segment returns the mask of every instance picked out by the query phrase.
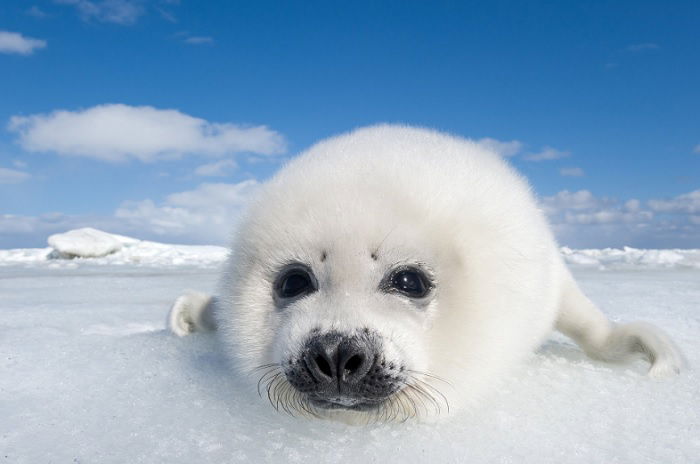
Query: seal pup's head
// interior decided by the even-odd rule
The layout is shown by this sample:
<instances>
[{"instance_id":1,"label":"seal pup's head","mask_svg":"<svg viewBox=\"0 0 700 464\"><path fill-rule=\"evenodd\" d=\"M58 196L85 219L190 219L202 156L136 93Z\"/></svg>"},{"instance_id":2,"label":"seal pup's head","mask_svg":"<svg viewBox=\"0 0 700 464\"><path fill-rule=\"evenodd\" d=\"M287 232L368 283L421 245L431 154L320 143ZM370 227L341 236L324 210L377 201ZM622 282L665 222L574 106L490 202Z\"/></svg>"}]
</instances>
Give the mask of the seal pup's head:
<instances>
[{"instance_id":1,"label":"seal pup's head","mask_svg":"<svg viewBox=\"0 0 700 464\"><path fill-rule=\"evenodd\" d=\"M500 158L471 142L422 129L378 125L319 143L290 163L264 186L240 224L221 290L216 315L220 333L238 369L254 378L260 393L276 407L292 413L385 420L447 412L448 408L473 401L503 367L532 349L546 332L553 317L543 305L551 305L554 293L547 285L551 236L525 184Z\"/></svg>"}]
</instances>

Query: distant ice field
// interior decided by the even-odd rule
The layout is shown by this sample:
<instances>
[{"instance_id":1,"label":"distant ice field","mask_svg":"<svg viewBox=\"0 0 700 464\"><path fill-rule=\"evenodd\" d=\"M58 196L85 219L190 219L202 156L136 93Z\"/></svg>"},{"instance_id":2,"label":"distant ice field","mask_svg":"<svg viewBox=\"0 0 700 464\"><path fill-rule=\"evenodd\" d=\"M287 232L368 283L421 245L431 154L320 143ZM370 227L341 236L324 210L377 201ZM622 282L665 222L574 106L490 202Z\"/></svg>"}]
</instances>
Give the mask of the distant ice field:
<instances>
[{"instance_id":1,"label":"distant ice field","mask_svg":"<svg viewBox=\"0 0 700 464\"><path fill-rule=\"evenodd\" d=\"M556 334L519 369L495 388L492 395L478 410L426 424L413 422L359 427L292 417L279 413L232 375L211 336L199 334L180 339L164 331L165 314L173 300L185 288L213 291L225 250L206 247L190 253L163 245L156 259L117 257L65 260L46 259L49 250L2 250L0 254L0 461L11 463L115 463L328 462L547 463L700 463L700 381L695 368L700 360L700 269L693 264L698 255L662 249L655 263L634 258L608 258L612 253L569 251L569 255L590 259L573 266L575 275L588 295L616 321L646 320L663 328L676 340L689 364L678 378L656 382L645 377L645 363L617 366L589 360L572 342Z\"/></svg>"}]
</instances>

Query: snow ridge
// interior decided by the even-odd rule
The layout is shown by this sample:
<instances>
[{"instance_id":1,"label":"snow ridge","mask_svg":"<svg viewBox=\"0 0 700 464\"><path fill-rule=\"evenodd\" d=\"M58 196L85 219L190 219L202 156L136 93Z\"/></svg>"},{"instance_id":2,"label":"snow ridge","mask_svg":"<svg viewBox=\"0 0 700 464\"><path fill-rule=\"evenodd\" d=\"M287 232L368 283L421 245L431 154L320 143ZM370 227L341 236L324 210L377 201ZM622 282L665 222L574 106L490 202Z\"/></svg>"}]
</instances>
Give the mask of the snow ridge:
<instances>
[{"instance_id":1,"label":"snow ridge","mask_svg":"<svg viewBox=\"0 0 700 464\"><path fill-rule=\"evenodd\" d=\"M219 265L226 257L228 252L227 248L216 246L174 245L142 240L104 232L90 228L70 230L66 233L51 235L48 240L50 246L46 248L35 248L0 250L0 266L15 265L61 267L73 268L82 265L133 265L155 267L187 266L210 267Z\"/></svg>"}]
</instances>

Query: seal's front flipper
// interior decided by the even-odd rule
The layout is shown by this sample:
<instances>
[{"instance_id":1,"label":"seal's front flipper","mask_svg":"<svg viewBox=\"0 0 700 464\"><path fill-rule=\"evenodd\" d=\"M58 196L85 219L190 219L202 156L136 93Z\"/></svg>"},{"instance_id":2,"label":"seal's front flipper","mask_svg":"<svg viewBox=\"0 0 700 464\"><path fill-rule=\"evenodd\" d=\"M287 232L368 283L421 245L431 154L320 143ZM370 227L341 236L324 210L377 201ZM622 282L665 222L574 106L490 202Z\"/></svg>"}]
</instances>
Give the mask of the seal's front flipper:
<instances>
[{"instance_id":1,"label":"seal's front flipper","mask_svg":"<svg viewBox=\"0 0 700 464\"><path fill-rule=\"evenodd\" d=\"M216 326L213 316L213 307L216 301L215 297L199 292L190 290L176 299L168 315L167 324L171 331L179 336L184 336L196 331L210 331L215 330Z\"/></svg>"}]
</instances>

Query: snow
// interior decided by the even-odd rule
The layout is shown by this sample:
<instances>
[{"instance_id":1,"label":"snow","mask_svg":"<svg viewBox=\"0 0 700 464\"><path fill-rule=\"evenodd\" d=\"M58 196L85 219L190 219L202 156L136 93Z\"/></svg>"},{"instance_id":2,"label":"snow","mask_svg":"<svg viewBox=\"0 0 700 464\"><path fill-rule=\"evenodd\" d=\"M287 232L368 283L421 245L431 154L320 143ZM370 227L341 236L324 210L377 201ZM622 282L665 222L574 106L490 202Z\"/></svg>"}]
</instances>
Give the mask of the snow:
<instances>
[{"instance_id":1,"label":"snow","mask_svg":"<svg viewBox=\"0 0 700 464\"><path fill-rule=\"evenodd\" d=\"M0 266L18 265L60 268L73 268L86 265L104 266L109 265L131 265L153 267L190 266L209 267L222 262L227 257L227 248L215 246L174 245L148 241L107 233L94 229L78 229L61 234L52 235L49 239L50 246L46 248L0 250Z\"/></svg>"},{"instance_id":2,"label":"snow","mask_svg":"<svg viewBox=\"0 0 700 464\"><path fill-rule=\"evenodd\" d=\"M700 360L700 270L697 250L562 250L587 294L616 321L644 320L661 326L671 334L686 355L689 367L677 378L657 382L644 376L645 364L611 365L591 360L563 336L555 335L510 377L494 387L492 396L476 410L431 423L380 424L360 427L287 416L276 411L232 375L213 337L202 333L180 339L163 330L168 305L186 288L213 291L226 250L216 247L187 247L136 241L103 258L61 260L47 258L52 250L0 250L0 460L15 463L60 462L141 463L164 462L289 462L592 463L692 463L700 461L700 379L694 368Z\"/></svg>"},{"instance_id":3,"label":"snow","mask_svg":"<svg viewBox=\"0 0 700 464\"><path fill-rule=\"evenodd\" d=\"M55 250L54 256L69 259L77 257L87 258L98 257L102 257L121 250L124 244L128 245L138 241L131 238L108 233L92 228L81 228L62 233L49 236L48 241L49 245Z\"/></svg>"}]
</instances>

